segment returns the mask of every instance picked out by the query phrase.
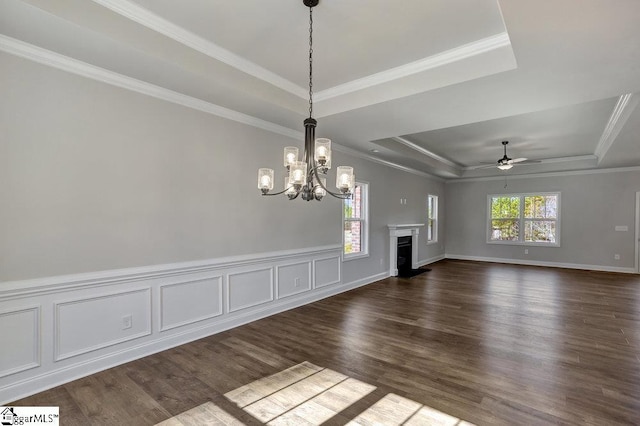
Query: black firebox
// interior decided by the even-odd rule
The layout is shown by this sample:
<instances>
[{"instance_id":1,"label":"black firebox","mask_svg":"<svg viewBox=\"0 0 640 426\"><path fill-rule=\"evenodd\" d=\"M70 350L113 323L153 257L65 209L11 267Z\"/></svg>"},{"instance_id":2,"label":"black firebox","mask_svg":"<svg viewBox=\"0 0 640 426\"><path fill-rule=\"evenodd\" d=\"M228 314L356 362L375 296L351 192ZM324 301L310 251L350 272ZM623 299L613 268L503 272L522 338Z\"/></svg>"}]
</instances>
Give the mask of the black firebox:
<instances>
[{"instance_id":1,"label":"black firebox","mask_svg":"<svg viewBox=\"0 0 640 426\"><path fill-rule=\"evenodd\" d=\"M397 267L399 275L403 275L408 272L412 270L412 236L403 236L397 238Z\"/></svg>"}]
</instances>

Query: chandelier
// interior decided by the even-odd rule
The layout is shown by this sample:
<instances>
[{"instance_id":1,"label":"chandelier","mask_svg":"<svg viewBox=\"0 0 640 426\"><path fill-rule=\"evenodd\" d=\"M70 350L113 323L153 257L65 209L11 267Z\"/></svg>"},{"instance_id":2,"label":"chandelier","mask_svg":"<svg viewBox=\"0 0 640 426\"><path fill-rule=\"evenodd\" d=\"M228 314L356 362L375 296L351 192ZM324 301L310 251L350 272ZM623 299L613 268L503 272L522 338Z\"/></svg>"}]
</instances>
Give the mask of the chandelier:
<instances>
[{"instance_id":1,"label":"chandelier","mask_svg":"<svg viewBox=\"0 0 640 426\"><path fill-rule=\"evenodd\" d=\"M320 201L327 194L340 199L345 199L350 197L355 185L355 177L352 166L337 166L336 171L336 186L339 191L335 193L327 189L326 182L326 175L331 166L331 140L324 138L315 139L315 129L317 122L313 117L312 52L313 54L313 7L317 6L319 0L303 0L304 5L309 7L309 118L304 120L305 134L305 143L303 157L303 161L298 161L299 148L295 147L284 147L284 165L288 174L284 180L284 188L281 192L269 193L274 187L274 170L269 168L259 168L258 173L258 187L264 195L275 195L286 194L290 200L300 197L306 201L316 200Z\"/></svg>"}]
</instances>

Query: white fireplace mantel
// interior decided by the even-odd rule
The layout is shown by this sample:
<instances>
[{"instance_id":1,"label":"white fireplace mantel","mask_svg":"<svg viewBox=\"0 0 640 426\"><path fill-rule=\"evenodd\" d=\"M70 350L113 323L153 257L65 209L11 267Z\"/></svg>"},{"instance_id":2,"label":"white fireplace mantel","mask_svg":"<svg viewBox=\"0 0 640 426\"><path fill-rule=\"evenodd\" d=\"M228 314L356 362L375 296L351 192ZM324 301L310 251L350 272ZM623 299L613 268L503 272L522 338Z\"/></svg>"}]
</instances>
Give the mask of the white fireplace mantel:
<instances>
[{"instance_id":1,"label":"white fireplace mantel","mask_svg":"<svg viewBox=\"0 0 640 426\"><path fill-rule=\"evenodd\" d=\"M398 237L407 236L412 236L412 259L411 261L413 269L417 269L418 247L419 249L418 242L419 228L425 225L423 224L388 224L390 240L390 276L398 276L397 261L397 251Z\"/></svg>"}]
</instances>

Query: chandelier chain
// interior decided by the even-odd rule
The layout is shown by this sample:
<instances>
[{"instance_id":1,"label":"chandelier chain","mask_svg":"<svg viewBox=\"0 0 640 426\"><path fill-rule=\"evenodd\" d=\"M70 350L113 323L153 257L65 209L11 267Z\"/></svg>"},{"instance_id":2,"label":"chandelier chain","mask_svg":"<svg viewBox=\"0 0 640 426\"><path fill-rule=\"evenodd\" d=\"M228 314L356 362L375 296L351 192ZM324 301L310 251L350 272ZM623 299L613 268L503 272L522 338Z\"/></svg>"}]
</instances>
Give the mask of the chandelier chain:
<instances>
[{"instance_id":1,"label":"chandelier chain","mask_svg":"<svg viewBox=\"0 0 640 426\"><path fill-rule=\"evenodd\" d=\"M309 7L310 16L309 37L309 117L312 118L313 114L313 88L312 77L313 63L312 59L313 49L312 44L313 46L313 19L312 12L313 8Z\"/></svg>"}]
</instances>

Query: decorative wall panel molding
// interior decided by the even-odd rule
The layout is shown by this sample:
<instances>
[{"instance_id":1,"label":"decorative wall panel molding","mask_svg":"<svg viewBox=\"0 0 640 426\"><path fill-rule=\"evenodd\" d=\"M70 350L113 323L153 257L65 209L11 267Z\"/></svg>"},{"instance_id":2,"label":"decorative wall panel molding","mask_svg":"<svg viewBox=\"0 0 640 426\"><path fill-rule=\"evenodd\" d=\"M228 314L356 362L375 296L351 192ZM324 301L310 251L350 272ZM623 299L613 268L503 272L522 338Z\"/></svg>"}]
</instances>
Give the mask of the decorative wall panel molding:
<instances>
[{"instance_id":1,"label":"decorative wall panel molding","mask_svg":"<svg viewBox=\"0 0 640 426\"><path fill-rule=\"evenodd\" d=\"M151 288L143 288L138 290L115 293L63 302L54 303L55 323L55 360L58 361L101 349L151 334Z\"/></svg>"},{"instance_id":2,"label":"decorative wall panel molding","mask_svg":"<svg viewBox=\"0 0 640 426\"><path fill-rule=\"evenodd\" d=\"M0 311L0 330L2 330L3 341L0 353L0 378L41 366L40 365L40 306L34 306L8 311Z\"/></svg>"},{"instance_id":3,"label":"decorative wall panel molding","mask_svg":"<svg viewBox=\"0 0 640 426\"><path fill-rule=\"evenodd\" d=\"M274 300L273 277L273 268L262 269L240 272L228 275L227 283L227 287L228 303L227 301L228 312L233 312L269 302Z\"/></svg>"},{"instance_id":4,"label":"decorative wall panel molding","mask_svg":"<svg viewBox=\"0 0 640 426\"><path fill-rule=\"evenodd\" d=\"M328 257L314 260L313 264L315 288L319 288L339 283L341 278L341 257L339 254L338 256Z\"/></svg>"},{"instance_id":5,"label":"decorative wall panel molding","mask_svg":"<svg viewBox=\"0 0 640 426\"><path fill-rule=\"evenodd\" d=\"M160 331L165 331L215 317L223 313L222 276L218 275L207 278L191 281L183 281L160 286ZM189 309L184 308L189 305Z\"/></svg>"},{"instance_id":6,"label":"decorative wall panel molding","mask_svg":"<svg viewBox=\"0 0 640 426\"><path fill-rule=\"evenodd\" d=\"M388 274L377 274L348 283L341 282L341 245L326 246L164 265L0 283L0 328L21 335L0 351L0 405L96 372L318 300L385 278Z\"/></svg>"},{"instance_id":7,"label":"decorative wall panel molding","mask_svg":"<svg viewBox=\"0 0 640 426\"><path fill-rule=\"evenodd\" d=\"M307 261L298 263L278 266L276 270L277 276L277 296L279 299L311 290L312 277L311 274L311 262Z\"/></svg>"}]
</instances>

